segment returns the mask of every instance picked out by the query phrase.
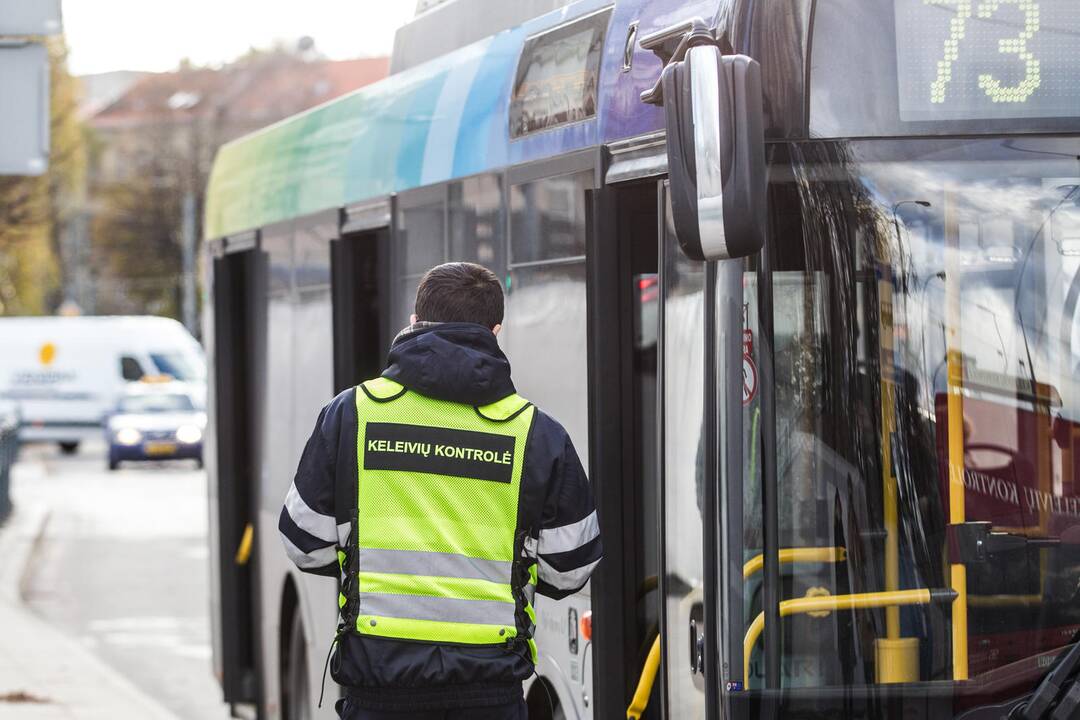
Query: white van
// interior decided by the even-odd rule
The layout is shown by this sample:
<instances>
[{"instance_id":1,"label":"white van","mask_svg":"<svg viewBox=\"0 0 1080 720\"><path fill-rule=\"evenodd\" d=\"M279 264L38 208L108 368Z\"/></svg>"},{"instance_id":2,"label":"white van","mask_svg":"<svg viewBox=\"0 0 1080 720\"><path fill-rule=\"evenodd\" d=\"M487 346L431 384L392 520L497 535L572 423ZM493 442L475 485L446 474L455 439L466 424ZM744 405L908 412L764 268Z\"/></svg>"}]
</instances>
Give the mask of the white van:
<instances>
[{"instance_id":1,"label":"white van","mask_svg":"<svg viewBox=\"0 0 1080 720\"><path fill-rule=\"evenodd\" d=\"M205 360L201 346L181 324L171 319L151 316L46 317L0 318L0 399L16 403L22 423L22 441L55 441L67 453L75 452L81 440L100 435L103 421L130 383L165 375L192 385L198 402L205 402Z\"/></svg>"}]
</instances>

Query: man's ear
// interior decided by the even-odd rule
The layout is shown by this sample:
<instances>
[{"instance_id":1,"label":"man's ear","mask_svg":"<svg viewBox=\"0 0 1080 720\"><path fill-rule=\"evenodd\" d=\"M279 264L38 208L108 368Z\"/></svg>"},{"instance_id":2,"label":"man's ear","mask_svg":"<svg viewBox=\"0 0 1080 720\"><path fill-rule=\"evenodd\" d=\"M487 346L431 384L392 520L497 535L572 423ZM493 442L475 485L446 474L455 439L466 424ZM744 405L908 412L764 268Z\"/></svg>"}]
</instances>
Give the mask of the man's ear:
<instances>
[{"instance_id":1,"label":"man's ear","mask_svg":"<svg viewBox=\"0 0 1080 720\"><path fill-rule=\"evenodd\" d=\"M416 324L418 320L418 316L414 313L410 315L410 324Z\"/></svg>"},{"instance_id":2,"label":"man's ear","mask_svg":"<svg viewBox=\"0 0 1080 720\"><path fill-rule=\"evenodd\" d=\"M502 329L502 325L500 324L496 324L492 329L493 334L497 336L501 330Z\"/></svg>"}]
</instances>

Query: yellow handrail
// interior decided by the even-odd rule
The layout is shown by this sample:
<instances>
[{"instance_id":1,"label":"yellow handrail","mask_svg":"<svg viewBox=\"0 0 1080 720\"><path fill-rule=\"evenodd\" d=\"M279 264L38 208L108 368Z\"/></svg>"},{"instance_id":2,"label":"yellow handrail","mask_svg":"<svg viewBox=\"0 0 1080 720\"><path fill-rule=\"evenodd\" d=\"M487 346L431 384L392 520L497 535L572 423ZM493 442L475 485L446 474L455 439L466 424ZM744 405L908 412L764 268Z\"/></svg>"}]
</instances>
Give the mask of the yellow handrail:
<instances>
[{"instance_id":1,"label":"yellow handrail","mask_svg":"<svg viewBox=\"0 0 1080 720\"><path fill-rule=\"evenodd\" d=\"M896 430L895 391L893 301L893 285L889 267L884 266L878 280L879 324L878 340L879 348L881 429L880 436L880 449L883 495L883 526L886 534L884 550L884 591L889 592L899 590L898 491L896 478L892 465L892 438ZM898 607L890 606L886 608L886 639L893 640L900 639L900 620Z\"/></svg>"},{"instance_id":2,"label":"yellow handrail","mask_svg":"<svg viewBox=\"0 0 1080 720\"><path fill-rule=\"evenodd\" d=\"M965 443L963 385L964 367L961 339L961 304L962 268L959 234L959 215L954 191L950 190L945 194L945 285L947 401L948 491L949 523L956 525L965 523L964 447ZM968 641L966 568L963 563L951 563L949 569L950 586L956 594L952 607L952 634L953 680L968 680Z\"/></svg>"},{"instance_id":3,"label":"yellow handrail","mask_svg":"<svg viewBox=\"0 0 1080 720\"><path fill-rule=\"evenodd\" d=\"M652 645L643 667L639 682L629 707L626 712L626 720L639 720L646 708L654 683L660 661L660 638L658 634Z\"/></svg>"},{"instance_id":4,"label":"yellow handrail","mask_svg":"<svg viewBox=\"0 0 1080 720\"><path fill-rule=\"evenodd\" d=\"M240 543L235 554L235 563L242 566L247 564L250 558L253 544L253 537L254 531L252 523L248 523L244 529Z\"/></svg>"},{"instance_id":5,"label":"yellow handrail","mask_svg":"<svg viewBox=\"0 0 1080 720\"><path fill-rule=\"evenodd\" d=\"M967 594L967 603L969 607L980 608L1025 607L1032 607L1043 603L1045 598L1041 595L1028 594L1024 595L997 594L993 595L979 595Z\"/></svg>"},{"instance_id":6,"label":"yellow handrail","mask_svg":"<svg viewBox=\"0 0 1080 720\"><path fill-rule=\"evenodd\" d=\"M803 563L837 563L846 561L846 549L842 547L803 547L779 549L778 555L780 564ZM759 554L749 559L744 565L743 572L744 579L748 579L763 568L763 554Z\"/></svg>"},{"instance_id":7,"label":"yellow handrail","mask_svg":"<svg viewBox=\"0 0 1080 720\"><path fill-rule=\"evenodd\" d=\"M1026 607L1033 607L1044 603L1046 594L1047 560L1047 549L1042 547L1039 551L1040 561L1040 590L1038 594L996 594L988 595L968 594L966 599L968 607L981 608Z\"/></svg>"},{"instance_id":8,"label":"yellow handrail","mask_svg":"<svg viewBox=\"0 0 1080 720\"><path fill-rule=\"evenodd\" d=\"M865 609L906 605L917 605L928 604L932 601L930 589L916 589L899 591L804 597L780 601L779 608L781 617L797 614L822 611ZM765 616L763 612L758 614L748 629L744 638L744 686L748 687L750 660L751 653L764 627Z\"/></svg>"}]
</instances>

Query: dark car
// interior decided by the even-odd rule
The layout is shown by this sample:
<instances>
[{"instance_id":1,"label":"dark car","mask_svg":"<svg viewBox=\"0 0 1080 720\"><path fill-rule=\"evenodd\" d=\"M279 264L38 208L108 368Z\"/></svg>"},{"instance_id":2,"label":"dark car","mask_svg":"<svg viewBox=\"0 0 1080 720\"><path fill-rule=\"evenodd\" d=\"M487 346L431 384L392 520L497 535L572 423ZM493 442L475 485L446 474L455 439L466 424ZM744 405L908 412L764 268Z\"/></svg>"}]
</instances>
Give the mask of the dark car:
<instances>
[{"instance_id":1,"label":"dark car","mask_svg":"<svg viewBox=\"0 0 1080 720\"><path fill-rule=\"evenodd\" d=\"M106 425L106 434L109 447L108 465L110 470L118 469L120 462L192 459L202 468L203 437L206 423L206 415L197 405L190 393L171 382L168 386L150 386L128 394L121 399L115 412L109 416Z\"/></svg>"}]
</instances>

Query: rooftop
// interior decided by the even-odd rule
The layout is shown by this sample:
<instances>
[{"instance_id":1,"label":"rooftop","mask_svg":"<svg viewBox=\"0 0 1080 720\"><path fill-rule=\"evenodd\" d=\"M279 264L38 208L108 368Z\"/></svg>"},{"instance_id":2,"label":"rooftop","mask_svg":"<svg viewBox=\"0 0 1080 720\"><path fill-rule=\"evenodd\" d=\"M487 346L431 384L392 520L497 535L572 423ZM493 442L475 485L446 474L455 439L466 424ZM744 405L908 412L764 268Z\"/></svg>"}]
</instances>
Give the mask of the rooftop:
<instances>
[{"instance_id":1,"label":"rooftop","mask_svg":"<svg viewBox=\"0 0 1080 720\"><path fill-rule=\"evenodd\" d=\"M336 61L318 59L310 60L290 53L272 52L257 54L221 68L211 68L184 66L173 72L147 74L135 80L124 92L92 114L88 120L95 127L101 129L130 127L222 113L242 123L266 124L307 109L386 77L389 69L389 59L384 57Z\"/></svg>"}]
</instances>

